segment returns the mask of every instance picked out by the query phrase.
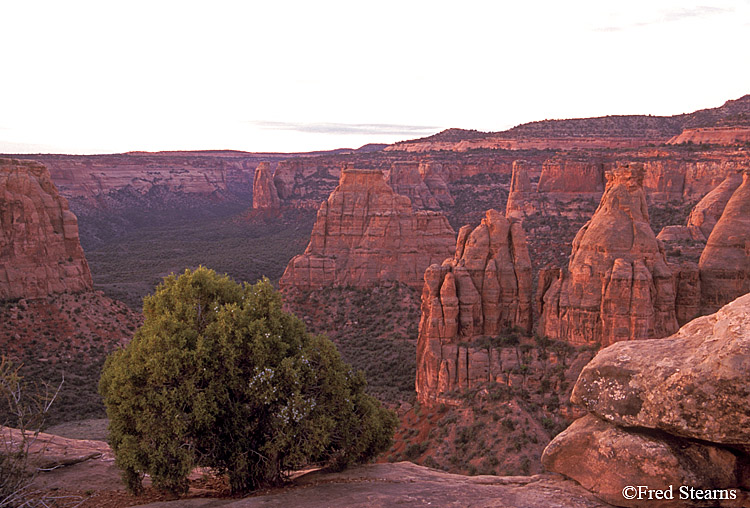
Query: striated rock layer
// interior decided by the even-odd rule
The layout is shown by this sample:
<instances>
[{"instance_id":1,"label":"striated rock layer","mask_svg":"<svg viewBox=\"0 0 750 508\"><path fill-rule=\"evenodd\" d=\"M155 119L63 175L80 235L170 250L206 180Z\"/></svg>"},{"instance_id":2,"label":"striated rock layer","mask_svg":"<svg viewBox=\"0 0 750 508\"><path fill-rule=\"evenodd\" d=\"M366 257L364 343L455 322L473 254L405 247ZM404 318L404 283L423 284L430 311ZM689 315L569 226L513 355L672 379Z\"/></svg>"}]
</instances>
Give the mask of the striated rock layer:
<instances>
[{"instance_id":1,"label":"striated rock layer","mask_svg":"<svg viewBox=\"0 0 750 508\"><path fill-rule=\"evenodd\" d=\"M24 298L41 298L55 293L88 291L92 289L92 280L88 265L79 241L77 218L69 209L67 201L58 193L45 166L35 162L10 159L0 159L0 300Z\"/></svg>"},{"instance_id":2,"label":"striated rock layer","mask_svg":"<svg viewBox=\"0 0 750 508\"><path fill-rule=\"evenodd\" d=\"M719 220L713 228L699 262L701 285L701 308L703 313L709 313L741 295L750 292L750 169L745 169L741 185L736 189L727 203Z\"/></svg>"},{"instance_id":3,"label":"striated rock layer","mask_svg":"<svg viewBox=\"0 0 750 508\"><path fill-rule=\"evenodd\" d=\"M280 204L280 198L273 180L269 162L261 162L255 170L253 185L253 209L272 209L279 208Z\"/></svg>"},{"instance_id":4,"label":"striated rock layer","mask_svg":"<svg viewBox=\"0 0 750 508\"><path fill-rule=\"evenodd\" d=\"M569 265L549 287L542 301L540 333L576 344L597 343L607 345L618 341L666 336L677 329L673 276L666 264L665 256L650 226L643 185L643 165L617 163L614 168L606 173L607 185L598 208L589 222L579 231L574 240Z\"/></svg>"},{"instance_id":5,"label":"striated rock layer","mask_svg":"<svg viewBox=\"0 0 750 508\"><path fill-rule=\"evenodd\" d=\"M472 349L461 344L481 336L495 336L504 329L517 326L529 332L532 324L531 265L524 232L519 222L512 222L495 210L489 210L479 226L472 231L469 226L462 227L458 235L455 256L439 265L433 264L425 271L422 298L422 311L417 349L417 367L416 388L420 401L428 402L456 389L494 380L502 374L497 369L497 351L485 349Z\"/></svg>"},{"instance_id":6,"label":"striated rock layer","mask_svg":"<svg viewBox=\"0 0 750 508\"><path fill-rule=\"evenodd\" d=\"M397 281L415 287L421 287L423 270L430 264L441 261L451 253L456 235L443 214L437 212L413 211L409 198L396 194L387 183L379 170L364 170L347 168L342 171L339 185L320 206L309 244L304 254L296 256L290 261L280 281L281 288L314 289L332 285L349 285L357 287L370 287L386 281Z\"/></svg>"},{"instance_id":7,"label":"striated rock layer","mask_svg":"<svg viewBox=\"0 0 750 508\"><path fill-rule=\"evenodd\" d=\"M603 350L584 368L573 390L571 401L589 411L588 415L578 420L549 444L541 459L546 468L572 478L607 502L621 506L717 506L720 499L738 501L720 506L748 506L750 483L750 341L750 295L744 295L714 314L693 320L670 337L654 341L638 341L618 343ZM674 485L674 499L663 499L658 502L623 499L622 489L631 485L646 485L654 489L666 489ZM710 502L680 498L677 489L683 485L703 490L728 489L734 491L734 497L708 498Z\"/></svg>"}]
</instances>

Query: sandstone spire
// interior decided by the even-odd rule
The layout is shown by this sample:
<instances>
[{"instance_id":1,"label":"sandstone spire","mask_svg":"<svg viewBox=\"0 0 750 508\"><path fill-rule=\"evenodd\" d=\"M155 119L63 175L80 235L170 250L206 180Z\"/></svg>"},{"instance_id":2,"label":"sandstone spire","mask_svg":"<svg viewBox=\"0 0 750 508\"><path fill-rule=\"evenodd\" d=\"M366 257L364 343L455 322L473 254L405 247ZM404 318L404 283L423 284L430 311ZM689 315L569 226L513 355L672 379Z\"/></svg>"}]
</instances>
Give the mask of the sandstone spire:
<instances>
[{"instance_id":1,"label":"sandstone spire","mask_svg":"<svg viewBox=\"0 0 750 508\"><path fill-rule=\"evenodd\" d=\"M506 217L521 219L531 211L533 212L534 208L529 201L532 199L531 184L528 175L527 169L528 163L523 160L515 160L512 165L512 176L509 195L506 206Z\"/></svg>"},{"instance_id":2,"label":"sandstone spire","mask_svg":"<svg viewBox=\"0 0 750 508\"><path fill-rule=\"evenodd\" d=\"M750 292L750 169L744 169L741 185L736 189L727 203L720 218L712 230L699 262L701 289L701 309L704 314L712 312L741 295Z\"/></svg>"},{"instance_id":3,"label":"sandstone spire","mask_svg":"<svg viewBox=\"0 0 750 508\"><path fill-rule=\"evenodd\" d=\"M271 172L269 162L262 162L256 167L253 184L253 209L272 209L279 208L280 204L280 199Z\"/></svg>"},{"instance_id":4,"label":"sandstone spire","mask_svg":"<svg viewBox=\"0 0 750 508\"><path fill-rule=\"evenodd\" d=\"M531 328L532 311L531 292L531 265L524 232L519 222L507 220L499 211L489 210L479 226L472 230L469 226L462 227L457 239L455 256L439 265L433 264L425 271L422 298L422 312L417 349L417 372L416 387L420 400L427 402L455 389L489 381L501 374L493 371L493 359L487 349L473 350L461 344L483 336L495 336L505 329L518 326L528 332Z\"/></svg>"},{"instance_id":5,"label":"sandstone spire","mask_svg":"<svg viewBox=\"0 0 750 508\"><path fill-rule=\"evenodd\" d=\"M357 287L369 287L385 281L397 281L416 287L421 287L423 274L426 267L449 256L455 241L455 233L442 213L427 211L413 211L409 198L398 194L385 182L383 175L379 170L365 170L348 167L342 170L339 185L320 206L309 244L304 254L296 256L290 261L279 283L282 288L314 289L330 285L351 285Z\"/></svg>"},{"instance_id":6,"label":"sandstone spire","mask_svg":"<svg viewBox=\"0 0 750 508\"><path fill-rule=\"evenodd\" d=\"M35 162L10 159L0 159L0 300L23 298L41 298L54 293L87 291L92 289L91 274L78 238L78 225L76 216L69 210L67 201L57 191L45 166Z\"/></svg>"},{"instance_id":7,"label":"sandstone spire","mask_svg":"<svg viewBox=\"0 0 750 508\"><path fill-rule=\"evenodd\" d=\"M672 274L666 264L665 256L650 227L643 185L643 165L617 163L614 168L606 173L607 184L599 206L590 221L579 231L574 240L569 265L550 286L543 298L541 313L540 332L550 337L578 344L599 342L603 345L630 339L662 337L676 331L675 294Z\"/></svg>"}]
</instances>

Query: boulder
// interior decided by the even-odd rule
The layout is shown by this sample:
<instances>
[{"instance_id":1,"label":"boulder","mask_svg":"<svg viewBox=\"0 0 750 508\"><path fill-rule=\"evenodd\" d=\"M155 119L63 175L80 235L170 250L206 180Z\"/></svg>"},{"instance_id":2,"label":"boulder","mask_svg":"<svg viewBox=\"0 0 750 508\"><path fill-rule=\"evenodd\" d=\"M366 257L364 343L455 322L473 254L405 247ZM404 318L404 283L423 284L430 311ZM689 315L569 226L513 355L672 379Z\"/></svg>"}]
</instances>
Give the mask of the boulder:
<instances>
[{"instance_id":1,"label":"boulder","mask_svg":"<svg viewBox=\"0 0 750 508\"><path fill-rule=\"evenodd\" d=\"M727 305L715 314L698 318L685 325L674 336L654 341L635 341L618 343L603 350L584 368L572 392L571 401L593 413L618 425L644 427L662 430L674 435L730 445L750 446L750 329L750 295L746 295Z\"/></svg>"}]
</instances>

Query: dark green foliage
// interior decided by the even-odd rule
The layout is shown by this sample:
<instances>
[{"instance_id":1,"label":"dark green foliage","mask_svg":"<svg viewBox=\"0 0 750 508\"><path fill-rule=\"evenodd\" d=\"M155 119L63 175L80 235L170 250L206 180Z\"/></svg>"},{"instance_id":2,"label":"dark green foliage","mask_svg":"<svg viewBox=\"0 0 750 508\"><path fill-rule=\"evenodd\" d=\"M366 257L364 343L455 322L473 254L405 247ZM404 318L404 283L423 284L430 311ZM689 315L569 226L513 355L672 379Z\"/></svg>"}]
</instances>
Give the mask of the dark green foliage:
<instances>
[{"instance_id":1,"label":"dark green foliage","mask_svg":"<svg viewBox=\"0 0 750 508\"><path fill-rule=\"evenodd\" d=\"M210 467L228 474L232 491L245 491L280 480L285 472L312 462L325 462L337 467L368 460L389 447L397 419L364 392L365 379L342 361L333 344L326 337L308 335L302 322L281 309L281 299L268 280L242 287L226 277L202 267L179 276L170 275L144 303L144 323L128 347L111 355L104 366L100 387L110 420L110 441L129 490L140 491L142 475L148 473L156 486L180 493L187 489L187 475L196 466Z\"/></svg>"}]
</instances>

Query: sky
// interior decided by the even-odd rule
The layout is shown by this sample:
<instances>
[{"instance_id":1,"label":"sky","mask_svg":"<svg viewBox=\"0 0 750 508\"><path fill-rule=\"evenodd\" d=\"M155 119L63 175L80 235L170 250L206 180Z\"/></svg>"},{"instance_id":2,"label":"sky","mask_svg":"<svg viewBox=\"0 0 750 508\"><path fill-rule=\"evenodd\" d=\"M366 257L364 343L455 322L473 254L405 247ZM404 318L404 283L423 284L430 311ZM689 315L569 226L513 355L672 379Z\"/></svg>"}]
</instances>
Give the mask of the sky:
<instances>
[{"instance_id":1,"label":"sky","mask_svg":"<svg viewBox=\"0 0 750 508\"><path fill-rule=\"evenodd\" d=\"M351 1L158 1L67 1L0 0L0 153L114 153L134 151L225 149L292 152L350 147L422 137L453 127L497 132L533 120L627 114L671 115L717 106L750 93L750 0L693 1L689 0L569 1Z\"/></svg>"}]
</instances>

